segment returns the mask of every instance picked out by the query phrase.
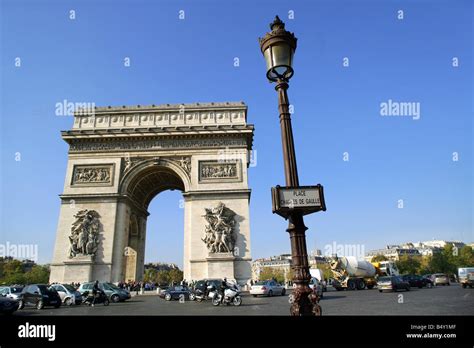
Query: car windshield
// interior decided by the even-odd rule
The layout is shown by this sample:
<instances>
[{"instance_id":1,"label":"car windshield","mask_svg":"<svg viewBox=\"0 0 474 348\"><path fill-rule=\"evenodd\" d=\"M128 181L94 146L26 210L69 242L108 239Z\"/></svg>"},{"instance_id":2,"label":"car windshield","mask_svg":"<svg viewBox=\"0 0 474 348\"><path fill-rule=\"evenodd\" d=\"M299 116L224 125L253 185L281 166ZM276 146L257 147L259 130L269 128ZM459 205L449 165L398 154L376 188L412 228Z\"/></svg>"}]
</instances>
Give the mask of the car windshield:
<instances>
[{"instance_id":1,"label":"car windshield","mask_svg":"<svg viewBox=\"0 0 474 348\"><path fill-rule=\"evenodd\" d=\"M260 282L256 282L255 285L265 285L268 283L265 281L258 281Z\"/></svg>"},{"instance_id":2,"label":"car windshield","mask_svg":"<svg viewBox=\"0 0 474 348\"><path fill-rule=\"evenodd\" d=\"M117 286L111 283L104 283L103 286L104 284L104 288L114 290L119 290L121 289Z\"/></svg>"},{"instance_id":3,"label":"car windshield","mask_svg":"<svg viewBox=\"0 0 474 348\"><path fill-rule=\"evenodd\" d=\"M24 288L16 287L11 287L10 289L11 293L18 293L22 292L22 289Z\"/></svg>"},{"instance_id":4,"label":"car windshield","mask_svg":"<svg viewBox=\"0 0 474 348\"><path fill-rule=\"evenodd\" d=\"M69 291L71 292L75 292L76 290L74 287L69 284L63 284L64 288L65 288Z\"/></svg>"},{"instance_id":5,"label":"car windshield","mask_svg":"<svg viewBox=\"0 0 474 348\"><path fill-rule=\"evenodd\" d=\"M55 292L53 293L57 292L56 289L53 288L55 287L43 285L38 285L38 287L41 293L43 294L49 292Z\"/></svg>"}]
</instances>

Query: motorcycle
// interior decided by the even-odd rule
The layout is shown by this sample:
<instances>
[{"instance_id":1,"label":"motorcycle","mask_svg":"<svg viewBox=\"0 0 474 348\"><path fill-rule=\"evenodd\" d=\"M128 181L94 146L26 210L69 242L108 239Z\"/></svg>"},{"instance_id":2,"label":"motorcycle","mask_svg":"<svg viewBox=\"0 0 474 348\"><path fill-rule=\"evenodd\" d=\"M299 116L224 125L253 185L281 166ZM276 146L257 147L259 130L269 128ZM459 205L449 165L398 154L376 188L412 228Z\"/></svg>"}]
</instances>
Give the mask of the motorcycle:
<instances>
[{"instance_id":1,"label":"motorcycle","mask_svg":"<svg viewBox=\"0 0 474 348\"><path fill-rule=\"evenodd\" d=\"M110 302L107 296L104 291L101 290L96 293L95 298L94 305L97 304L101 304L101 302L104 306L108 306ZM83 295L84 299L82 303L91 306L93 302L94 298L94 295L90 292L86 291Z\"/></svg>"},{"instance_id":2,"label":"motorcycle","mask_svg":"<svg viewBox=\"0 0 474 348\"><path fill-rule=\"evenodd\" d=\"M238 290L237 286L233 285L234 286L230 286L224 290L224 296L222 299L222 292L215 292L213 297L212 298L212 303L214 306L218 306L222 303L228 305L232 303L235 306L240 306L242 303L242 299L240 295L240 291Z\"/></svg>"},{"instance_id":3,"label":"motorcycle","mask_svg":"<svg viewBox=\"0 0 474 348\"><path fill-rule=\"evenodd\" d=\"M200 289L196 289L193 294L193 299L194 299L199 302L201 302L204 300L212 299L215 296L216 290L214 285L208 285L204 291L203 291Z\"/></svg>"}]
</instances>

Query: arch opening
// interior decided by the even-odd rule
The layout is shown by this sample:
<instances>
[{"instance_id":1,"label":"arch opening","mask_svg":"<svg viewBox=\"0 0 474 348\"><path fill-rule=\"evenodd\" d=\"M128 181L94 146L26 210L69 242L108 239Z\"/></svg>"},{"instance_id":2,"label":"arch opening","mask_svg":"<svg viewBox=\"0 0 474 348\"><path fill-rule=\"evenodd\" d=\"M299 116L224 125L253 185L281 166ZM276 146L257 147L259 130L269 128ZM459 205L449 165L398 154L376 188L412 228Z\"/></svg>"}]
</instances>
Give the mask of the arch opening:
<instances>
[{"instance_id":1,"label":"arch opening","mask_svg":"<svg viewBox=\"0 0 474 348\"><path fill-rule=\"evenodd\" d=\"M133 171L123 183L122 187L123 191L133 204L129 204L127 217L128 221L125 224L125 240L126 246L124 256L122 279L127 282L142 280L144 273L147 225L150 204L154 198L164 191L171 190L177 190L183 193L186 189L186 185L179 173L173 168L162 165L155 165L146 165ZM182 224L184 226L184 220Z\"/></svg>"}]
</instances>

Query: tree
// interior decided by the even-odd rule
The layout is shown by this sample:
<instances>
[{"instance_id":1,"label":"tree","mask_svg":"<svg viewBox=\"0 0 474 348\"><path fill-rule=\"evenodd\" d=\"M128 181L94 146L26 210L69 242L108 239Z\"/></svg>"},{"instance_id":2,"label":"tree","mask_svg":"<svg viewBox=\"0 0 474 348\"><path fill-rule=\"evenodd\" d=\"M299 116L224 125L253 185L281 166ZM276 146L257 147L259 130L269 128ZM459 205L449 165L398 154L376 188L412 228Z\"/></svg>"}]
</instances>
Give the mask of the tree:
<instances>
[{"instance_id":1,"label":"tree","mask_svg":"<svg viewBox=\"0 0 474 348\"><path fill-rule=\"evenodd\" d=\"M144 279L145 282L157 282L157 270L152 268L145 270Z\"/></svg>"},{"instance_id":2,"label":"tree","mask_svg":"<svg viewBox=\"0 0 474 348\"><path fill-rule=\"evenodd\" d=\"M276 269L271 267L264 267L260 273L259 278L261 280L267 280L274 279L279 283L284 283L285 281L285 274L284 270L280 269Z\"/></svg>"},{"instance_id":3,"label":"tree","mask_svg":"<svg viewBox=\"0 0 474 348\"><path fill-rule=\"evenodd\" d=\"M50 270L48 265L39 265L33 264L32 268L27 267L25 263L19 260L14 259L10 257L5 258L0 258L0 284L23 284L44 283L48 283L49 280Z\"/></svg>"},{"instance_id":4,"label":"tree","mask_svg":"<svg viewBox=\"0 0 474 348\"><path fill-rule=\"evenodd\" d=\"M396 265L398 269L401 274L415 274L419 273L419 271L421 263L421 257L419 256L401 255L398 261L396 261Z\"/></svg>"},{"instance_id":5,"label":"tree","mask_svg":"<svg viewBox=\"0 0 474 348\"><path fill-rule=\"evenodd\" d=\"M31 270L31 271L26 273L25 276L25 283L34 284L46 284L50 281L49 280L50 271L48 266L34 265Z\"/></svg>"},{"instance_id":6,"label":"tree","mask_svg":"<svg viewBox=\"0 0 474 348\"><path fill-rule=\"evenodd\" d=\"M176 268L170 270L169 273L170 282L174 282L178 283L182 281L183 279L183 272L180 270Z\"/></svg>"},{"instance_id":7,"label":"tree","mask_svg":"<svg viewBox=\"0 0 474 348\"><path fill-rule=\"evenodd\" d=\"M459 256L457 262L457 267L474 267L474 251L470 246L466 245L464 246L463 246L459 252Z\"/></svg>"},{"instance_id":8,"label":"tree","mask_svg":"<svg viewBox=\"0 0 474 348\"><path fill-rule=\"evenodd\" d=\"M379 254L374 256L373 256L371 260L371 262L377 262L384 261L388 261L388 259L385 255Z\"/></svg>"},{"instance_id":9,"label":"tree","mask_svg":"<svg viewBox=\"0 0 474 348\"><path fill-rule=\"evenodd\" d=\"M170 279L169 271L163 270L162 271L158 271L156 275L156 282L159 284L168 284L171 282Z\"/></svg>"}]
</instances>

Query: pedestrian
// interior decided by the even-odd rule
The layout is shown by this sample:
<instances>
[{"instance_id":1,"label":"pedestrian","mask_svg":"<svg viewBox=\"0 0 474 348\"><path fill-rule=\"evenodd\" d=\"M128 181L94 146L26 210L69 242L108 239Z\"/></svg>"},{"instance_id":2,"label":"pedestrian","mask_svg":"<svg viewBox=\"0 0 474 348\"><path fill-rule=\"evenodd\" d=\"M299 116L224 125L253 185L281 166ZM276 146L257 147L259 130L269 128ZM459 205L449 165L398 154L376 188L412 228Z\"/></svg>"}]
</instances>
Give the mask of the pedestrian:
<instances>
[{"instance_id":1,"label":"pedestrian","mask_svg":"<svg viewBox=\"0 0 474 348\"><path fill-rule=\"evenodd\" d=\"M93 298L91 305L93 308L94 306L96 297L98 292L99 292L100 288L99 287L99 283L97 279L95 282L92 290Z\"/></svg>"}]
</instances>

